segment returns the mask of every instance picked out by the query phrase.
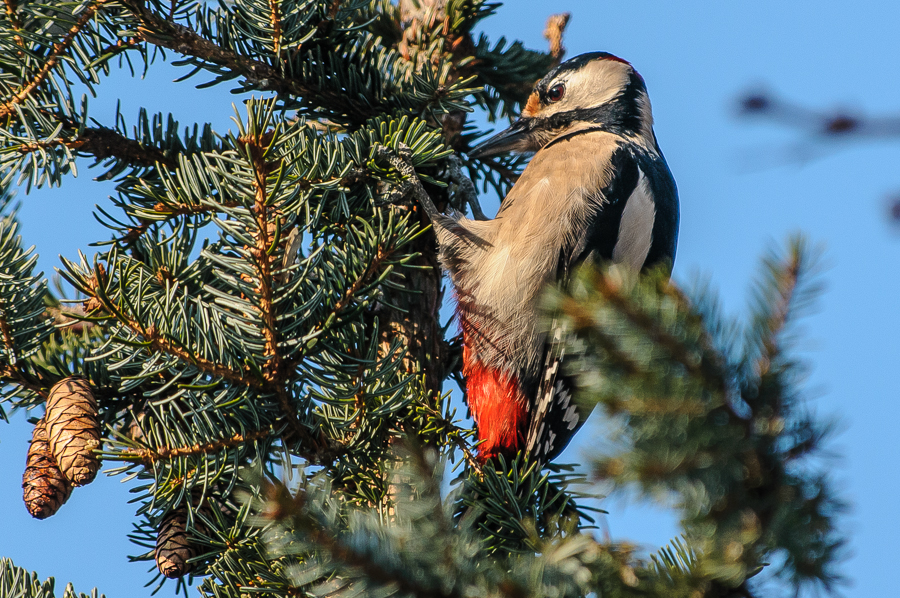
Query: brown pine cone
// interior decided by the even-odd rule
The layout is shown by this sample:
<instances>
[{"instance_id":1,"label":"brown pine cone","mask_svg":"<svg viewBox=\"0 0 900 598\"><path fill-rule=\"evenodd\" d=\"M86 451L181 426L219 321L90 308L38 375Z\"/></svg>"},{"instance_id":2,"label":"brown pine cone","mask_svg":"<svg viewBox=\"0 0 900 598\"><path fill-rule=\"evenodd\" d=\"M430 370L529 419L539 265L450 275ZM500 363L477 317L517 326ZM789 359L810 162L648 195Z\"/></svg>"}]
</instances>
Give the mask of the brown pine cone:
<instances>
[{"instance_id":1,"label":"brown pine cone","mask_svg":"<svg viewBox=\"0 0 900 598\"><path fill-rule=\"evenodd\" d=\"M181 505L166 515L159 524L155 554L156 563L160 572L168 578L175 579L183 576L192 570L193 564L187 561L197 555L197 546L190 542L187 530L187 507Z\"/></svg>"},{"instance_id":2,"label":"brown pine cone","mask_svg":"<svg viewBox=\"0 0 900 598\"><path fill-rule=\"evenodd\" d=\"M37 519L44 519L56 513L69 497L71 493L71 486L60 470L51 453L44 418L35 424L30 447L27 456L22 485L24 502L29 513Z\"/></svg>"},{"instance_id":3,"label":"brown pine cone","mask_svg":"<svg viewBox=\"0 0 900 598\"><path fill-rule=\"evenodd\" d=\"M93 481L100 466L100 462L93 451L100 446L100 428L98 416L98 405L87 382L79 378L68 378L59 382L51 389L47 402L47 409L45 417L51 451L61 471L73 486L83 486Z\"/></svg>"}]
</instances>

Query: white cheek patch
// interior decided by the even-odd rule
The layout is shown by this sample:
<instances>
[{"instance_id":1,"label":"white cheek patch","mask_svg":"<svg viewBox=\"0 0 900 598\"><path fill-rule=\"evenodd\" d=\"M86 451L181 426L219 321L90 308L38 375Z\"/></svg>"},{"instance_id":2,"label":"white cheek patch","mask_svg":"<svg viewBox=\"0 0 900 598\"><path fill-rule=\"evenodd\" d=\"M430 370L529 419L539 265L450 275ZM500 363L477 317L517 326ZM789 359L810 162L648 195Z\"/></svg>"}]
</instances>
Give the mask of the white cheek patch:
<instances>
[{"instance_id":1,"label":"white cheek patch","mask_svg":"<svg viewBox=\"0 0 900 598\"><path fill-rule=\"evenodd\" d=\"M655 220L655 204L649 184L643 172L639 170L639 179L636 188L628 198L621 217L617 241L612 256L614 262L627 264L635 270L640 270L643 266L652 244L652 233Z\"/></svg>"},{"instance_id":2,"label":"white cheek patch","mask_svg":"<svg viewBox=\"0 0 900 598\"><path fill-rule=\"evenodd\" d=\"M549 116L556 113L599 106L607 103L616 97L628 85L630 67L620 62L605 60L597 60L587 64L579 70L568 75L566 79L557 81L563 82L567 88L564 98L561 102L549 104L542 112L542 116ZM549 86L550 88L558 82L554 81Z\"/></svg>"}]
</instances>

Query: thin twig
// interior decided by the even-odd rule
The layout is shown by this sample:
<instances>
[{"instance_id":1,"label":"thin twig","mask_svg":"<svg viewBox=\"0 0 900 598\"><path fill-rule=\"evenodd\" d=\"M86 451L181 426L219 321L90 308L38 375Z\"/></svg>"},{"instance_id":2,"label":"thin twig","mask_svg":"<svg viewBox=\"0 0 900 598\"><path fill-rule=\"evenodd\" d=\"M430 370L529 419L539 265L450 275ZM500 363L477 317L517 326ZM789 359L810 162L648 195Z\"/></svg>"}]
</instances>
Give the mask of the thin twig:
<instances>
[{"instance_id":1,"label":"thin twig","mask_svg":"<svg viewBox=\"0 0 900 598\"><path fill-rule=\"evenodd\" d=\"M563 44L563 34L572 14L569 13L562 13L548 17L543 35L549 41L550 49L550 54L554 61L554 66L558 65L561 61L565 54L566 50Z\"/></svg>"},{"instance_id":2,"label":"thin twig","mask_svg":"<svg viewBox=\"0 0 900 598\"><path fill-rule=\"evenodd\" d=\"M280 11L280 5L279 0L269 0L269 7L271 12L270 25L273 31L272 35L273 41L273 52L276 57L281 57L281 49L282 27Z\"/></svg>"},{"instance_id":3,"label":"thin twig","mask_svg":"<svg viewBox=\"0 0 900 598\"><path fill-rule=\"evenodd\" d=\"M480 158L479 161L492 170L496 172L511 186L515 184L519 178L520 174L504 166L499 162L492 158Z\"/></svg>"},{"instance_id":4,"label":"thin twig","mask_svg":"<svg viewBox=\"0 0 900 598\"><path fill-rule=\"evenodd\" d=\"M269 174L275 170L275 164L267 161L263 157L267 144L271 139L258 137L254 138L242 138L241 142L249 149L253 165L255 190L253 211L256 221L255 246L249 249L253 256L257 270L258 284L256 288L259 298L258 308L263 326L263 336L265 340L264 352L267 362L264 371L264 378L270 382L282 382L282 359L278 349L277 327L272 282L274 253L269 254L271 242L270 235L270 218L273 214L268 205L268 190L267 183Z\"/></svg>"},{"instance_id":5,"label":"thin twig","mask_svg":"<svg viewBox=\"0 0 900 598\"><path fill-rule=\"evenodd\" d=\"M263 324L264 352L266 363L263 369L263 376L268 386L274 390L284 416L294 431L309 442L313 440L298 418L287 389L288 382L286 374L289 370L279 350L278 339L278 329L274 304L273 279L273 263L276 253L269 251L272 240L270 236L270 219L274 213L268 206L268 175L275 170L277 165L264 159L264 153L272 139L270 132L253 138L245 137L240 140L248 149L253 163L255 193L253 210L256 221L256 245L250 248L257 270L258 283L256 290L258 297L258 310Z\"/></svg>"},{"instance_id":6,"label":"thin twig","mask_svg":"<svg viewBox=\"0 0 900 598\"><path fill-rule=\"evenodd\" d=\"M114 56L121 52L137 46L141 44L142 40L136 37L130 37L118 40L115 44L108 45L99 52L97 56L103 56L107 54L113 54Z\"/></svg>"},{"instance_id":7,"label":"thin twig","mask_svg":"<svg viewBox=\"0 0 900 598\"><path fill-rule=\"evenodd\" d=\"M20 34L22 24L17 13L18 5L16 0L5 0L6 13L14 32L15 32L14 39L17 46L24 48L24 42Z\"/></svg>"},{"instance_id":8,"label":"thin twig","mask_svg":"<svg viewBox=\"0 0 900 598\"><path fill-rule=\"evenodd\" d=\"M287 391L284 386L255 377L249 367L238 371L197 356L175 343L161 336L153 326L144 327L137 322L127 318L107 302L104 302L107 308L116 313L117 319L150 343L149 349L167 353L193 365L202 371L213 376L266 393L274 394L278 398L291 429L308 448L302 456L312 463L323 464L334 458L339 452L333 447L322 445L327 444L313 438L309 431L299 420L286 399Z\"/></svg>"},{"instance_id":9,"label":"thin twig","mask_svg":"<svg viewBox=\"0 0 900 598\"><path fill-rule=\"evenodd\" d=\"M392 252L385 250L380 244L376 249L376 253L363 273L355 280L325 317L316 325L313 334L323 330L324 322L330 321L331 317L339 313L347 307L357 293L367 284L372 280L374 274L378 272L383 262L391 257ZM293 366L306 357L305 352L302 352L286 361L285 369L289 371Z\"/></svg>"},{"instance_id":10,"label":"thin twig","mask_svg":"<svg viewBox=\"0 0 900 598\"><path fill-rule=\"evenodd\" d=\"M242 206L239 202L229 201L214 205L210 204L168 204L158 203L153 209L166 217L161 219L140 219L140 224L130 228L126 234L117 240L127 246L133 244L154 224L163 223L172 218L188 215L195 215L213 213ZM295 181L293 185L302 190L311 189L314 185L331 183L337 180L343 187L359 182L365 178L365 172L360 169L352 169L347 175L339 179L300 179ZM295 255L303 236L295 228L290 232L288 247L285 254L285 261L282 268L287 268L293 263L289 260L288 255ZM290 245L291 237L296 241L296 245ZM289 250L293 246L293 251Z\"/></svg>"},{"instance_id":11,"label":"thin twig","mask_svg":"<svg viewBox=\"0 0 900 598\"><path fill-rule=\"evenodd\" d=\"M765 324L768 333L763 340L764 353L757 362L757 370L760 377L765 376L770 369L772 360L779 352L776 338L786 325L790 312L791 304L797 287L801 269L799 255L794 255L779 273L778 278L778 299Z\"/></svg>"},{"instance_id":12,"label":"thin twig","mask_svg":"<svg viewBox=\"0 0 900 598\"><path fill-rule=\"evenodd\" d=\"M197 215L221 212L226 209L240 207L240 202L224 202L216 205L200 204L178 204L174 205L159 203L152 208L165 217L161 219L140 219L140 225L129 228L127 233L116 240L127 246L132 245L155 224L159 224L180 216Z\"/></svg>"}]
</instances>

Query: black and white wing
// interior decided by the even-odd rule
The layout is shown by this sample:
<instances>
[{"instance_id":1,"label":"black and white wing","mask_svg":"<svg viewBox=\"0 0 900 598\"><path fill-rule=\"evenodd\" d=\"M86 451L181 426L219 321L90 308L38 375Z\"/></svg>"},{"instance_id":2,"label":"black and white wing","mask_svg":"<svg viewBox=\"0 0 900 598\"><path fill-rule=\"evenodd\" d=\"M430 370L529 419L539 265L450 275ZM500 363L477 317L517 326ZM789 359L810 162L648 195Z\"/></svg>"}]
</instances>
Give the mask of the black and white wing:
<instances>
[{"instance_id":1,"label":"black and white wing","mask_svg":"<svg viewBox=\"0 0 900 598\"><path fill-rule=\"evenodd\" d=\"M563 338L563 330L558 321L553 321L546 348L544 368L534 403L530 407L530 423L526 441L526 452L541 463L549 462L560 453L583 422L572 395L573 388L571 379L562 371L565 348L561 342Z\"/></svg>"}]
</instances>

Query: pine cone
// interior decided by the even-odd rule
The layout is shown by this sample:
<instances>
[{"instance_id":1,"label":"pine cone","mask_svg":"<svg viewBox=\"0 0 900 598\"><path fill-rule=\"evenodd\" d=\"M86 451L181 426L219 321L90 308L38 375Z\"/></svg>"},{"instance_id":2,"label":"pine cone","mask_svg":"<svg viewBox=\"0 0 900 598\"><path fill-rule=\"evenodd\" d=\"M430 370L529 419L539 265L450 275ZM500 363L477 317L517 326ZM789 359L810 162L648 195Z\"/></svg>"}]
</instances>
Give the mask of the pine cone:
<instances>
[{"instance_id":1,"label":"pine cone","mask_svg":"<svg viewBox=\"0 0 900 598\"><path fill-rule=\"evenodd\" d=\"M83 486L93 481L101 464L92 450L100 447L100 429L97 403L87 382L79 378L67 378L56 384L50 391L45 418L51 451L61 471L74 486Z\"/></svg>"},{"instance_id":2,"label":"pine cone","mask_svg":"<svg viewBox=\"0 0 900 598\"><path fill-rule=\"evenodd\" d=\"M37 519L44 519L56 513L69 497L71 493L71 486L60 470L51 453L44 419L40 419L35 426L31 443L27 456L26 465L22 482L24 502L29 513Z\"/></svg>"},{"instance_id":3,"label":"pine cone","mask_svg":"<svg viewBox=\"0 0 900 598\"><path fill-rule=\"evenodd\" d=\"M155 558L158 569L165 577L173 579L181 577L191 571L193 564L187 561L197 555L197 547L190 542L187 530L187 507L181 505L166 515L159 524L155 554Z\"/></svg>"}]
</instances>

